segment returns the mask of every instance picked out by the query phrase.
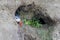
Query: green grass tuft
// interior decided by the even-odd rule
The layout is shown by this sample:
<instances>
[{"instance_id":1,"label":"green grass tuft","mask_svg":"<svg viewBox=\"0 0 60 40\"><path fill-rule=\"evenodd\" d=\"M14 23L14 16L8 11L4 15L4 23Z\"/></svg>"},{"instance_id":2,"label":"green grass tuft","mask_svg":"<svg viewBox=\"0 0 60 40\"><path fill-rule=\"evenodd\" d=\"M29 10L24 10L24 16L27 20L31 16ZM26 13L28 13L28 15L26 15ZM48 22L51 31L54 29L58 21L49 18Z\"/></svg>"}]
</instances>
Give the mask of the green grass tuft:
<instances>
[{"instance_id":1,"label":"green grass tuft","mask_svg":"<svg viewBox=\"0 0 60 40\"><path fill-rule=\"evenodd\" d=\"M24 24L30 25L30 26L38 28L42 27L42 23L41 25L37 20L30 20L24 19Z\"/></svg>"}]
</instances>

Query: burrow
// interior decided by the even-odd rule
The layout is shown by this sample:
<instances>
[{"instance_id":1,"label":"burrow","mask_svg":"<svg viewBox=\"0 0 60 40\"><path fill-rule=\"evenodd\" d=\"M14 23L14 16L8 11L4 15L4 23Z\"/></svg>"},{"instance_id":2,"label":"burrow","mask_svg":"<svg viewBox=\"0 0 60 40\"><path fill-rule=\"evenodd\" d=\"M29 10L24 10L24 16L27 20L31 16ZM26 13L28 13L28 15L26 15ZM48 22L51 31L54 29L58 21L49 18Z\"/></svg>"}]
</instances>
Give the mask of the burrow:
<instances>
[{"instance_id":1,"label":"burrow","mask_svg":"<svg viewBox=\"0 0 60 40\"><path fill-rule=\"evenodd\" d=\"M44 25L45 24L50 25L54 25L55 24L55 20L54 20L49 16L47 12L45 12L46 10L39 6L36 6L33 2L32 4L24 5L19 6L16 11L15 14L15 16L18 14L22 20L26 18L26 19L30 19L35 18L38 20L40 21L38 22L42 22L40 23Z\"/></svg>"}]
</instances>

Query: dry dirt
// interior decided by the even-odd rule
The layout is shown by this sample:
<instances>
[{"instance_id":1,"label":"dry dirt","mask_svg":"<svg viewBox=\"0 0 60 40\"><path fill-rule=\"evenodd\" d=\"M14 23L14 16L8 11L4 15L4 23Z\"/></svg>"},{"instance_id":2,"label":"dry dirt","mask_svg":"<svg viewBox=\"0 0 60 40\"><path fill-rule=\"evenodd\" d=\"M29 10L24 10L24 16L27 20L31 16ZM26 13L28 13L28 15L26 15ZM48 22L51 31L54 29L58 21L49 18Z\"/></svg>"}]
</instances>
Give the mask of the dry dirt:
<instances>
[{"instance_id":1,"label":"dry dirt","mask_svg":"<svg viewBox=\"0 0 60 40\"><path fill-rule=\"evenodd\" d=\"M22 3L21 3L21 0L0 0L0 40L19 40L20 39L20 40L23 40L23 38L19 37L19 34L17 33L19 28L18 28L19 26L17 25L17 23L15 22L15 18L14 18L15 16L14 16L14 13L15 11L18 8L18 6L20 6ZM52 33L52 38L53 38L53 40L60 40L60 23L59 22L60 22L60 0L24 0L24 1L26 4L32 3L34 1L35 2L35 4L39 5L40 6L46 9L47 9L47 12L51 16L52 19L55 19L57 21L57 24L55 25L53 33ZM36 36L37 40L41 40L37 37L37 35L35 34L35 30L33 28L29 28L29 27L26 28L27 30L29 30L29 29L32 30L30 31L30 35L32 35L35 38ZM28 31L26 32L28 34ZM27 28L28 28L28 29ZM21 38L21 39L20 38Z\"/></svg>"}]
</instances>

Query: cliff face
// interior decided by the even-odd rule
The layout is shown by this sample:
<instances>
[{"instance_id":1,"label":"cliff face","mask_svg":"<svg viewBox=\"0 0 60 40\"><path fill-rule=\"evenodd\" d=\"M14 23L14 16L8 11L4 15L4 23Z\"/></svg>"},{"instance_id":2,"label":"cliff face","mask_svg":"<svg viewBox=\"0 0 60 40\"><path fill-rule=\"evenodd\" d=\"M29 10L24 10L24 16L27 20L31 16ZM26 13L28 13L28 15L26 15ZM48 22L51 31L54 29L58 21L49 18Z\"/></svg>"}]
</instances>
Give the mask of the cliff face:
<instances>
[{"instance_id":1,"label":"cliff face","mask_svg":"<svg viewBox=\"0 0 60 40\"><path fill-rule=\"evenodd\" d=\"M17 35L20 35L16 32L18 32L18 26L15 21L14 18L15 17L14 14L15 11L18 7L19 6L21 5L21 0L0 0L0 40L19 40L19 36ZM59 19L60 21L60 0L25 0L24 2L26 2L28 4L34 2L32 1L36 2L34 3L42 7L47 9L47 12L51 17L52 18L56 20L57 18L58 24L58 25L56 25L53 32L53 37L52 35L53 39L54 40L60 40L60 30L59 32L60 28L59 26L60 26ZM27 30L28 30L28 29L27 28ZM34 33L33 32L33 34L34 34Z\"/></svg>"}]
</instances>

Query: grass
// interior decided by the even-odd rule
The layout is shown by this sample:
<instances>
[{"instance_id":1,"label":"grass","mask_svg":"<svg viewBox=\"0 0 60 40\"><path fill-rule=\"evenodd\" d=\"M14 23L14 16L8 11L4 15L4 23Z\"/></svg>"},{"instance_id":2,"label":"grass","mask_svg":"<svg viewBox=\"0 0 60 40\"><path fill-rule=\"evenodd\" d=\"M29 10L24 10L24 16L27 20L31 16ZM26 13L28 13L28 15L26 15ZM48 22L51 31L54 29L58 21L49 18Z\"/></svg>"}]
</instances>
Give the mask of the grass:
<instances>
[{"instance_id":1,"label":"grass","mask_svg":"<svg viewBox=\"0 0 60 40\"><path fill-rule=\"evenodd\" d=\"M30 20L24 19L24 24L30 25L30 26L38 28L42 27L42 23L41 25L37 20Z\"/></svg>"}]
</instances>

